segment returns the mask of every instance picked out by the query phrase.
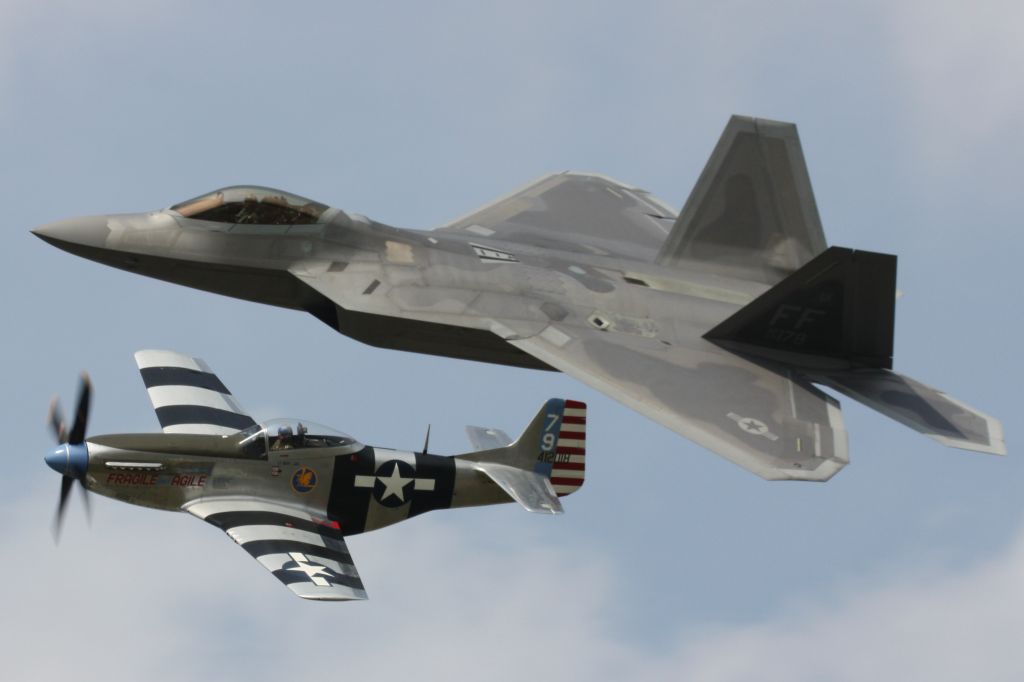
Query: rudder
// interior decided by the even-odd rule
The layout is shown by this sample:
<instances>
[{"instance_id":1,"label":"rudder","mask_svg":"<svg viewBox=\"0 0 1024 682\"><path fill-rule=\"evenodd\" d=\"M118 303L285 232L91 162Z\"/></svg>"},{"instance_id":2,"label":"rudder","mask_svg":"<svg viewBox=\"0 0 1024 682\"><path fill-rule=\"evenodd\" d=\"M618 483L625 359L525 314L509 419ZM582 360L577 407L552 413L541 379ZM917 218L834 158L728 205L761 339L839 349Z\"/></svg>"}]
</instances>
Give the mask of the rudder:
<instances>
[{"instance_id":1,"label":"rudder","mask_svg":"<svg viewBox=\"0 0 1024 682\"><path fill-rule=\"evenodd\" d=\"M809 261L827 246L795 124L733 115L729 121L656 259L658 264L673 267L684 261L707 262L741 269L745 277L768 283L776 282Z\"/></svg>"},{"instance_id":2,"label":"rudder","mask_svg":"<svg viewBox=\"0 0 1024 682\"><path fill-rule=\"evenodd\" d=\"M548 401L539 416L543 413L545 423L539 437L540 452L537 456L534 471L548 478L558 496L564 496L576 491L583 485L585 472L585 451L586 405L580 401L553 399Z\"/></svg>"}]
</instances>

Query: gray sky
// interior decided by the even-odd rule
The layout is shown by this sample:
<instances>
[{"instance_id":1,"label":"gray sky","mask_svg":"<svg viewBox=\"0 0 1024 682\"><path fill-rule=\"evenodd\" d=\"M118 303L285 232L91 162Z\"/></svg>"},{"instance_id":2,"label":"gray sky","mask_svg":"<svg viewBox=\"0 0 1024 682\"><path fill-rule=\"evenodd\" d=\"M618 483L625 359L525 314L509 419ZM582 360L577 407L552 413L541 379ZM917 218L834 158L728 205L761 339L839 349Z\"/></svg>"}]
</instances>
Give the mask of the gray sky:
<instances>
[{"instance_id":1,"label":"gray sky","mask_svg":"<svg viewBox=\"0 0 1024 682\"><path fill-rule=\"evenodd\" d=\"M415 675L419 679L695 679L708 680L1021 679L1020 633L1024 627L1024 546L1016 440L1020 379L1020 160L1024 155L1020 3L659 3L407 3L51 2L0 0L0 176L6 216L0 275L5 305L3 427L10 443L0 502L7 528L0 566L3 679L156 680ZM397 225L427 229L547 172L568 169L604 172L681 205L732 112L797 121L829 243L900 254L895 368L1003 419L1011 455L1000 458L948 450L846 399L852 464L827 485L764 482L564 376L372 349L339 335L311 317L139 278L58 252L27 233L33 226L74 215L153 209L228 184L272 185ZM296 599L221 533L186 516L134 508L94 496L91 529L74 499L59 549L48 534L60 482L40 459L52 443L42 425L49 396L59 392L70 410L78 370L88 368L96 386L90 434L158 429L130 353L144 347L170 348L204 357L256 418L292 415L335 426L369 443L411 448L432 423L432 448L451 454L469 449L461 428L470 422L518 432L548 396L580 398L590 405L588 480L557 519L527 514L512 505L435 513L349 542L372 599L360 604L315 604Z\"/></svg>"}]
</instances>

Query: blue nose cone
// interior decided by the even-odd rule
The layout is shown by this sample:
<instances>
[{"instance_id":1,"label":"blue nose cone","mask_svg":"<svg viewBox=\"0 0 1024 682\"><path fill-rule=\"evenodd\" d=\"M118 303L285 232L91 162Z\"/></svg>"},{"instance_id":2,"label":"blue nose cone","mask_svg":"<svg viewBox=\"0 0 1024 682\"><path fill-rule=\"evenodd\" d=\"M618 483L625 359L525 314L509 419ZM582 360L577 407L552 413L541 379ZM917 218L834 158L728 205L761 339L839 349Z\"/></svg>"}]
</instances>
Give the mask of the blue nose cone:
<instances>
[{"instance_id":1,"label":"blue nose cone","mask_svg":"<svg viewBox=\"0 0 1024 682\"><path fill-rule=\"evenodd\" d=\"M44 459L47 465L60 474L73 478L81 478L86 472L88 465L88 451L86 443L62 444L53 449Z\"/></svg>"}]
</instances>

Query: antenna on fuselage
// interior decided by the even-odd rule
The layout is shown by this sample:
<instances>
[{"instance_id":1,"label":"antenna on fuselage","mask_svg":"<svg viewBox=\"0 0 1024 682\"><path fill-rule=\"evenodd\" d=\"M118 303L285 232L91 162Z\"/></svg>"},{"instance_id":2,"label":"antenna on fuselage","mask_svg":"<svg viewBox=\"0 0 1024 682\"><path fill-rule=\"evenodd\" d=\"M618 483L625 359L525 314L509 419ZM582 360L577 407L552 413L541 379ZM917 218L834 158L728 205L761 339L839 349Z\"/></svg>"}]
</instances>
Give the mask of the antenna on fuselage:
<instances>
[{"instance_id":1,"label":"antenna on fuselage","mask_svg":"<svg viewBox=\"0 0 1024 682\"><path fill-rule=\"evenodd\" d=\"M428 454L429 441L430 435L430 429L432 425L428 424L424 446L422 452L424 454Z\"/></svg>"}]
</instances>

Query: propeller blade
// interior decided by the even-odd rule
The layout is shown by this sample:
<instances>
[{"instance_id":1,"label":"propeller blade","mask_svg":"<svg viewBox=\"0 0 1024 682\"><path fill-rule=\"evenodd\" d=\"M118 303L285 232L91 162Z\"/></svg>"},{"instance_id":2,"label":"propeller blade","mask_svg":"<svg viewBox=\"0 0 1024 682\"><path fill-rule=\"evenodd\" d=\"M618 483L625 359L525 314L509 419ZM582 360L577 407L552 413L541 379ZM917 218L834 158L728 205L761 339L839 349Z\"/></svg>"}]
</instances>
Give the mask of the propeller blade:
<instances>
[{"instance_id":1,"label":"propeller blade","mask_svg":"<svg viewBox=\"0 0 1024 682\"><path fill-rule=\"evenodd\" d=\"M61 484L60 494L57 511L53 526L53 533L55 542L58 541L62 524L67 501L71 491L74 479L67 477L62 477Z\"/></svg>"},{"instance_id":2,"label":"propeller blade","mask_svg":"<svg viewBox=\"0 0 1024 682\"><path fill-rule=\"evenodd\" d=\"M66 423L64 417L58 398L56 396L51 399L47 420L59 444L65 443L67 439Z\"/></svg>"},{"instance_id":3,"label":"propeller blade","mask_svg":"<svg viewBox=\"0 0 1024 682\"><path fill-rule=\"evenodd\" d=\"M78 479L81 486L82 497L86 516L87 523L91 525L91 508L90 495L82 479Z\"/></svg>"},{"instance_id":4,"label":"propeller blade","mask_svg":"<svg viewBox=\"0 0 1024 682\"><path fill-rule=\"evenodd\" d=\"M91 393L91 383L88 374L83 372L81 376L81 382L78 401L75 414L75 420L71 429L67 442L71 444L81 444L84 440Z\"/></svg>"}]
</instances>

